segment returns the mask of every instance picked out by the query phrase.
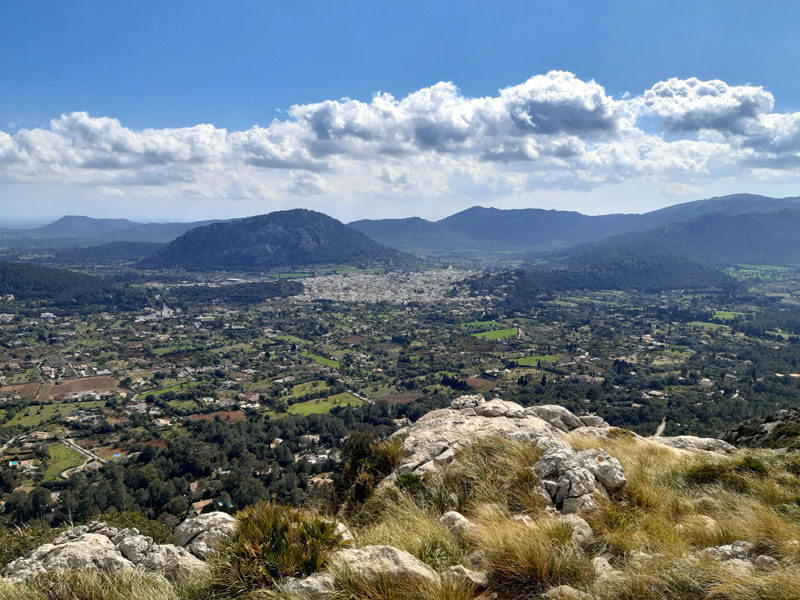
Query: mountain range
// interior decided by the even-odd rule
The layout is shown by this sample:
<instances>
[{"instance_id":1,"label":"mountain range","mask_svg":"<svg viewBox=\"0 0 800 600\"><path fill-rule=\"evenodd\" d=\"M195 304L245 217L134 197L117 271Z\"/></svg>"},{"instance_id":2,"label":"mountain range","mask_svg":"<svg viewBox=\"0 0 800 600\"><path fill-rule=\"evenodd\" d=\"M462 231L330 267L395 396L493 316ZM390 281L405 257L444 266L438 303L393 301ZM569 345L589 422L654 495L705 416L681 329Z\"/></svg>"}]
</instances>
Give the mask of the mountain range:
<instances>
[{"instance_id":1,"label":"mountain range","mask_svg":"<svg viewBox=\"0 0 800 600\"><path fill-rule=\"evenodd\" d=\"M216 223L191 229L138 264L143 268L167 268L176 267L191 270L211 270L224 269L245 270L316 264L347 264L365 266L376 263L387 265L401 265L415 262L414 257L375 242L362 233L322 213L304 209L294 209Z\"/></svg>"},{"instance_id":2,"label":"mountain range","mask_svg":"<svg viewBox=\"0 0 800 600\"><path fill-rule=\"evenodd\" d=\"M418 218L353 221L349 225L382 244L419 255L470 255L484 252L525 253L557 249L628 233L643 232L712 215L736 215L760 213L772 213L785 209L800 209L800 197L776 198L746 194L739 194L680 204L642 214L615 214L592 216L576 212L538 209L520 209L504 210L493 208L473 207L437 221L429 221Z\"/></svg>"}]
</instances>

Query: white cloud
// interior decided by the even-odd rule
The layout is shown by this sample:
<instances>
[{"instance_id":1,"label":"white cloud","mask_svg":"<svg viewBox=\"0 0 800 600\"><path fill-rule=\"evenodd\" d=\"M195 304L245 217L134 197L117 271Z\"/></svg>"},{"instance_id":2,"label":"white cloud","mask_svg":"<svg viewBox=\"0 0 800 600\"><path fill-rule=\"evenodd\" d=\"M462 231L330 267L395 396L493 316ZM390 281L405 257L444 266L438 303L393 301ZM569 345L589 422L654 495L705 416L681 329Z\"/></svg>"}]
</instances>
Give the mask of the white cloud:
<instances>
[{"instance_id":1,"label":"white cloud","mask_svg":"<svg viewBox=\"0 0 800 600\"><path fill-rule=\"evenodd\" d=\"M139 194L148 197L232 200L274 198L289 204L313 197L355 205L380 196L382 202L463 198L493 201L541 190L581 191L648 180L664 195L690 194L721 178L752 176L756 180L794 180L800 167L800 113L773 113L774 96L757 85L732 86L718 80L676 79L662 80L640 94L613 98L598 82L581 80L569 72L553 71L499 91L494 97L465 97L453 83L441 82L398 99L380 92L367 102L345 98L292 107L285 118L274 120L269 126L231 132L207 123L185 128L130 130L116 119L77 112L54 118L47 128L24 129L12 134L0 131L0 183L78 185L95 189L101 195ZM644 123L655 116L669 134L652 133Z\"/></svg>"}]
</instances>

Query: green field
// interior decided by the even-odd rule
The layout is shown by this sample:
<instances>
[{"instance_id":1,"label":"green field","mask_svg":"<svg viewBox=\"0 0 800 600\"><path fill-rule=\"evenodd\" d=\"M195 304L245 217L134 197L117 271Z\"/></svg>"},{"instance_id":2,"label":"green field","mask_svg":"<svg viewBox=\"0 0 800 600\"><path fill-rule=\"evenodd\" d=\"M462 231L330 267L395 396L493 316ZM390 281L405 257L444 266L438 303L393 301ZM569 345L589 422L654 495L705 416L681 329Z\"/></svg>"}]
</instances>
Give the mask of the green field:
<instances>
[{"instance_id":1,"label":"green field","mask_svg":"<svg viewBox=\"0 0 800 600\"><path fill-rule=\"evenodd\" d=\"M334 368L337 368L341 365L338 361L330 359L317 355L313 354L309 352L302 352L301 355L312 359L316 362L322 365L327 366Z\"/></svg>"},{"instance_id":2,"label":"green field","mask_svg":"<svg viewBox=\"0 0 800 600\"><path fill-rule=\"evenodd\" d=\"M49 463L43 477L43 481L53 481L59 479L60 474L63 470L81 465L85 460L84 456L61 443L56 443L48 446L48 451L50 458Z\"/></svg>"},{"instance_id":3,"label":"green field","mask_svg":"<svg viewBox=\"0 0 800 600\"><path fill-rule=\"evenodd\" d=\"M496 321L492 320L486 321L473 321L465 323L466 327L477 328L484 328L488 329L495 328L502 328L503 326L502 324Z\"/></svg>"},{"instance_id":4,"label":"green field","mask_svg":"<svg viewBox=\"0 0 800 600\"><path fill-rule=\"evenodd\" d=\"M536 356L531 356L515 359L515 363L520 366L529 367L537 367L540 362L542 366L554 364L557 360L557 356L553 355L534 355Z\"/></svg>"},{"instance_id":5,"label":"green field","mask_svg":"<svg viewBox=\"0 0 800 600\"><path fill-rule=\"evenodd\" d=\"M289 407L288 412L292 414L301 416L313 414L321 414L328 413L332 408L340 406L358 406L365 403L358 398L347 392L339 394L322 399L311 400L295 404Z\"/></svg>"},{"instance_id":6,"label":"green field","mask_svg":"<svg viewBox=\"0 0 800 600\"><path fill-rule=\"evenodd\" d=\"M731 321L739 317L745 316L745 313L736 311L720 310L716 310L713 314L712 318L716 320Z\"/></svg>"},{"instance_id":7,"label":"green field","mask_svg":"<svg viewBox=\"0 0 800 600\"><path fill-rule=\"evenodd\" d=\"M727 325L712 323L698 321L688 322L690 326L706 330L728 331L730 329Z\"/></svg>"},{"instance_id":8,"label":"green field","mask_svg":"<svg viewBox=\"0 0 800 600\"><path fill-rule=\"evenodd\" d=\"M87 409L104 407L105 401L91 401L72 403L57 403L41 405L29 406L19 412L10 420L1 427L7 427L18 426L26 428L37 427L41 421L47 421L54 415L58 415L62 418L71 414L82 408Z\"/></svg>"},{"instance_id":9,"label":"green field","mask_svg":"<svg viewBox=\"0 0 800 600\"><path fill-rule=\"evenodd\" d=\"M472 334L476 338L487 340L497 340L504 339L516 336L519 331L515 328L493 330Z\"/></svg>"},{"instance_id":10,"label":"green field","mask_svg":"<svg viewBox=\"0 0 800 600\"><path fill-rule=\"evenodd\" d=\"M329 389L328 383L321 381L311 381L309 382L301 383L293 386L290 396L296 398L311 393L324 391Z\"/></svg>"},{"instance_id":11,"label":"green field","mask_svg":"<svg viewBox=\"0 0 800 600\"><path fill-rule=\"evenodd\" d=\"M294 344L307 343L307 341L301 338L291 335L281 335L275 337L275 339L286 342L290 342Z\"/></svg>"}]
</instances>

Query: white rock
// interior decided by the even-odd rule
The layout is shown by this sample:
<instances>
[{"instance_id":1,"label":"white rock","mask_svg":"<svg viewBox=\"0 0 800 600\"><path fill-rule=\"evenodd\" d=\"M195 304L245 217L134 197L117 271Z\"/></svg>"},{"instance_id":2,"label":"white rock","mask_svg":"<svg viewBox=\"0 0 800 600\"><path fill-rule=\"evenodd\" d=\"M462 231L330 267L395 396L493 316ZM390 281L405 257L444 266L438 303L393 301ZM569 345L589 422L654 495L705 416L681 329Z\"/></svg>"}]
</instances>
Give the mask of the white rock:
<instances>
[{"instance_id":1,"label":"white rock","mask_svg":"<svg viewBox=\"0 0 800 600\"><path fill-rule=\"evenodd\" d=\"M280 581L278 586L281 591L297 595L305 599L312 600L322 600L330 597L334 589L334 579L333 575L325 571L320 571L302 579L290 578L286 578Z\"/></svg>"},{"instance_id":2,"label":"white rock","mask_svg":"<svg viewBox=\"0 0 800 600\"><path fill-rule=\"evenodd\" d=\"M572 538L578 545L584 545L594 540L594 533L591 527L586 520L575 514L568 514L557 517L560 522L572 528Z\"/></svg>"},{"instance_id":3,"label":"white rock","mask_svg":"<svg viewBox=\"0 0 800 600\"><path fill-rule=\"evenodd\" d=\"M621 465L618 460L602 450L586 450L581 452L577 453L579 464L592 473L596 479L608 491L616 491L628 484Z\"/></svg>"},{"instance_id":4,"label":"white rock","mask_svg":"<svg viewBox=\"0 0 800 600\"><path fill-rule=\"evenodd\" d=\"M430 567L407 552L390 546L382 546L376 545L340 550L331 555L329 563L334 568L342 568L359 578L366 580L373 580L377 578L394 580L400 583L407 583L421 585L439 583L439 575Z\"/></svg>"},{"instance_id":5,"label":"white rock","mask_svg":"<svg viewBox=\"0 0 800 600\"><path fill-rule=\"evenodd\" d=\"M546 591L542 596L545 600L595 600L595 597L587 593L566 585L560 585Z\"/></svg>"},{"instance_id":6,"label":"white rock","mask_svg":"<svg viewBox=\"0 0 800 600\"><path fill-rule=\"evenodd\" d=\"M193 554L201 558L205 558L222 542L236 531L236 520L230 515L223 512L209 512L186 520L175 529L175 545L185 547Z\"/></svg>"},{"instance_id":7,"label":"white rock","mask_svg":"<svg viewBox=\"0 0 800 600\"><path fill-rule=\"evenodd\" d=\"M699 450L724 453L729 453L737 450L734 446L722 440L713 438L705 438L686 435L671 437L652 437L646 438L652 441L660 444L686 450Z\"/></svg>"},{"instance_id":8,"label":"white rock","mask_svg":"<svg viewBox=\"0 0 800 600\"><path fill-rule=\"evenodd\" d=\"M555 405L542 405L526 408L524 413L538 417L549 423L562 431L567 432L582 426L585 424L569 410L561 406Z\"/></svg>"},{"instance_id":9,"label":"white rock","mask_svg":"<svg viewBox=\"0 0 800 600\"><path fill-rule=\"evenodd\" d=\"M465 535L474 532L479 527L461 514L455 511L447 511L439 520L448 530L458 535Z\"/></svg>"},{"instance_id":10,"label":"white rock","mask_svg":"<svg viewBox=\"0 0 800 600\"><path fill-rule=\"evenodd\" d=\"M457 581L478 587L486 587L488 584L488 574L483 571L475 571L467 568L462 565L450 566L445 575Z\"/></svg>"}]
</instances>

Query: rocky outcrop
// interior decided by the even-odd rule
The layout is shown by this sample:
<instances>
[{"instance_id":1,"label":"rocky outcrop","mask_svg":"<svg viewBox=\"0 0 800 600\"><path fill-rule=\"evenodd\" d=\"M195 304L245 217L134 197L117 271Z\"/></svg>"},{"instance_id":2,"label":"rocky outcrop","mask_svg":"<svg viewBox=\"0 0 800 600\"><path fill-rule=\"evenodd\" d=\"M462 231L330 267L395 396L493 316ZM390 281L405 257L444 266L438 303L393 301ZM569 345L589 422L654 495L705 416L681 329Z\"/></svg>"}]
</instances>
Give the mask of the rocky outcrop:
<instances>
[{"instance_id":1,"label":"rocky outcrop","mask_svg":"<svg viewBox=\"0 0 800 600\"><path fill-rule=\"evenodd\" d=\"M696 450L723 453L729 453L737 450L734 446L722 440L713 438L704 438L686 435L671 437L655 437L646 438L657 443L684 450Z\"/></svg>"},{"instance_id":2,"label":"rocky outcrop","mask_svg":"<svg viewBox=\"0 0 800 600\"><path fill-rule=\"evenodd\" d=\"M188 519L179 525L175 531L175 542L177 546L184 547L195 556L204 559L208 557L221 542L234 533L237 524L233 516L223 512L209 512Z\"/></svg>"},{"instance_id":3,"label":"rocky outcrop","mask_svg":"<svg viewBox=\"0 0 800 600\"><path fill-rule=\"evenodd\" d=\"M404 436L403 458L397 473L421 472L435 472L454 458L457 449L483 437L498 436L532 442L543 450L570 447L566 441L564 419L572 425L582 422L565 409L551 412L541 410L549 407L536 407L526 409L515 403L496 399L487 402L481 395L469 395L455 399L449 408L436 410L426 414L413 424L396 432L395 436ZM551 419L558 427L537 415L536 411ZM560 411L566 411L570 418Z\"/></svg>"},{"instance_id":4,"label":"rocky outcrop","mask_svg":"<svg viewBox=\"0 0 800 600\"><path fill-rule=\"evenodd\" d=\"M185 575L203 567L205 563L185 549L172 545L155 543L151 537L140 535L136 528L120 529L107 526L100 521L88 525L76 527L62 533L50 543L42 545L24 556L13 561L6 566L2 574L13 581L22 581L42 572L95 568L106 571L137 567L164 572L171 576Z\"/></svg>"},{"instance_id":5,"label":"rocky outcrop","mask_svg":"<svg viewBox=\"0 0 800 600\"><path fill-rule=\"evenodd\" d=\"M626 485L627 481L619 461L602 450L588 450L576 453L570 447L549 449L533 466L533 473L541 481L537 487L541 496L564 514L587 512L597 507L595 494L607 495L620 489Z\"/></svg>"},{"instance_id":6,"label":"rocky outcrop","mask_svg":"<svg viewBox=\"0 0 800 600\"><path fill-rule=\"evenodd\" d=\"M745 421L725 433L722 438L731 443L742 446L770 448L785 448L791 450L800 450L800 408L792 408L777 411L763 418L753 418Z\"/></svg>"}]
</instances>

